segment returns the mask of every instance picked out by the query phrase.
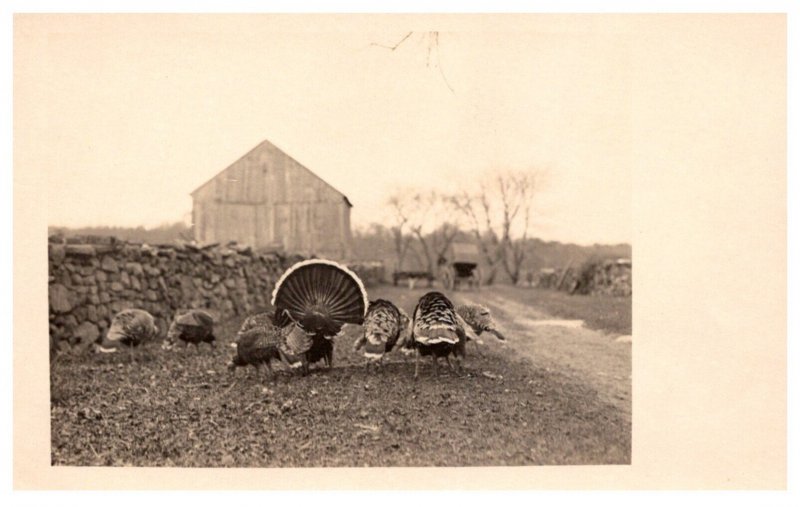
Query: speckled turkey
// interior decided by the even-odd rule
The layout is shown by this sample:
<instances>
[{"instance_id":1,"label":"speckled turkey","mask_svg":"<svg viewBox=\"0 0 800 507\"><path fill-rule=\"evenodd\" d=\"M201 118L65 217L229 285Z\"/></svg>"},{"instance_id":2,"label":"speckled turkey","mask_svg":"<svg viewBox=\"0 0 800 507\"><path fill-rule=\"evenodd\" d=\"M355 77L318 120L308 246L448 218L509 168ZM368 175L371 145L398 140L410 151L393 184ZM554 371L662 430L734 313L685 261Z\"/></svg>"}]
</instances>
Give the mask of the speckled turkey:
<instances>
[{"instance_id":1,"label":"speckled turkey","mask_svg":"<svg viewBox=\"0 0 800 507\"><path fill-rule=\"evenodd\" d=\"M369 365L374 362L382 366L385 355L395 347L402 348L410 337L410 319L406 313L388 300L379 299L370 303L363 324L363 334L354 342L354 352L363 348L363 354L366 359L365 368L369 370Z\"/></svg>"},{"instance_id":2,"label":"speckled turkey","mask_svg":"<svg viewBox=\"0 0 800 507\"><path fill-rule=\"evenodd\" d=\"M421 297L413 313L413 321L411 338L409 346L416 350L415 369L414 377L418 378L420 356L432 356L435 371L438 376L439 371L438 358L443 357L451 367L450 356L454 357L460 371L461 367L461 360L465 355L465 347L467 339L465 327L460 322L453 304L443 293L433 291L426 294Z\"/></svg>"},{"instance_id":3,"label":"speckled turkey","mask_svg":"<svg viewBox=\"0 0 800 507\"><path fill-rule=\"evenodd\" d=\"M506 337L500 332L488 308L479 304L473 304L469 305L461 305L455 308L456 312L476 335L479 336L484 332L488 332L492 334L498 339L502 341L506 341Z\"/></svg>"},{"instance_id":4,"label":"speckled turkey","mask_svg":"<svg viewBox=\"0 0 800 507\"><path fill-rule=\"evenodd\" d=\"M125 309L114 315L106 335L102 341L102 345L97 347L98 352L108 353L117 351L120 346L126 347L132 349L152 340L157 336L159 331L155 323L154 317L146 311L139 309Z\"/></svg>"}]
</instances>

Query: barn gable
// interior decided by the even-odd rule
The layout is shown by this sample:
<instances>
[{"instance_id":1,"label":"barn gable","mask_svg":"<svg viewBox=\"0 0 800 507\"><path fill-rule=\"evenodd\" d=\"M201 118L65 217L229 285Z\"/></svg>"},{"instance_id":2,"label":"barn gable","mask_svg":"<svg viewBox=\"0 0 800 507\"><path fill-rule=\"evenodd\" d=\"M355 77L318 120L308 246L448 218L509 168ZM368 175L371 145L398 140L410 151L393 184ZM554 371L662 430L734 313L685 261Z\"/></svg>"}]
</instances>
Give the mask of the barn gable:
<instances>
[{"instance_id":1,"label":"barn gable","mask_svg":"<svg viewBox=\"0 0 800 507\"><path fill-rule=\"evenodd\" d=\"M350 238L350 202L345 195L268 141L264 141L192 192L195 239L202 243L234 241L258 247L271 247L280 245L288 251L304 254L341 258L348 254Z\"/></svg>"}]
</instances>

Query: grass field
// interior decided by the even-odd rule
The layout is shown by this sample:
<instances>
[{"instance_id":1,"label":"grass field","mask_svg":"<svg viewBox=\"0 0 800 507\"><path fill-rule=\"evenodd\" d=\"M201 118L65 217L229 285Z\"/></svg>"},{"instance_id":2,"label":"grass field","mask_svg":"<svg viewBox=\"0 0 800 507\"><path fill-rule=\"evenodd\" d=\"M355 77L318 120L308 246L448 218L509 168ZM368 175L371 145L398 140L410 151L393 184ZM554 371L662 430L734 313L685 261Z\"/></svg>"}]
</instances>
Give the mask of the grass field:
<instances>
[{"instance_id":1,"label":"grass field","mask_svg":"<svg viewBox=\"0 0 800 507\"><path fill-rule=\"evenodd\" d=\"M219 325L221 344L215 349L165 351L155 346L147 347L134 364L123 354L59 358L51 370L51 461L57 465L215 466L448 466L629 463L631 439L630 402L630 344L615 342L616 335L630 333L630 299L577 297L499 286L477 292L452 293L454 301L479 301L490 306L510 341L504 345L487 337L478 354L470 347L465 376L458 376L445 370L436 378L428 361L418 381L413 380L413 363L400 354L392 354L384 373L365 372L362 358L350 352L359 327L353 325L337 343L333 370L315 369L306 377L280 371L275 380L257 378L253 368L227 372L224 366L233 351L228 345L240 323L236 320ZM387 297L410 312L416 300L428 289L370 288L370 298ZM537 325L537 321L556 317L584 319L588 329Z\"/></svg>"}]
</instances>

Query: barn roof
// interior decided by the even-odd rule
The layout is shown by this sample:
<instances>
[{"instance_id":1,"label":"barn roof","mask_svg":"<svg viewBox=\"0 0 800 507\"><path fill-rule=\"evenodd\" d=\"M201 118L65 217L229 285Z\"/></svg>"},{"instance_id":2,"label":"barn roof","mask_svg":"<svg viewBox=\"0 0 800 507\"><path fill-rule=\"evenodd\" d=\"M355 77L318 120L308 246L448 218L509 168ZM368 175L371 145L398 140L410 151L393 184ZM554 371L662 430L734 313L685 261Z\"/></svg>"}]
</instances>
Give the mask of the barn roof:
<instances>
[{"instance_id":1,"label":"barn roof","mask_svg":"<svg viewBox=\"0 0 800 507\"><path fill-rule=\"evenodd\" d=\"M304 165L289 155L283 150L267 140L264 140L252 149L248 151L227 167L202 184L190 193L192 197L199 191L250 154L265 148L271 148L278 151L282 155L293 161L299 166L317 179L321 181L331 189L341 195L348 206L353 208L352 204L345 194L323 179Z\"/></svg>"}]
</instances>

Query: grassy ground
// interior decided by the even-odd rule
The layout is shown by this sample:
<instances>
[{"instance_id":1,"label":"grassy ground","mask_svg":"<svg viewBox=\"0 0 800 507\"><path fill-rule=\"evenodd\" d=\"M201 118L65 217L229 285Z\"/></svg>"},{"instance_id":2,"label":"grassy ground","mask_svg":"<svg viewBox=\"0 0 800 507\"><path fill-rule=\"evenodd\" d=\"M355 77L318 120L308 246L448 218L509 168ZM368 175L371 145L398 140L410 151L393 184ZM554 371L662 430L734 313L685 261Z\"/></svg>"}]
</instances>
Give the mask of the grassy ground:
<instances>
[{"instance_id":1,"label":"grassy ground","mask_svg":"<svg viewBox=\"0 0 800 507\"><path fill-rule=\"evenodd\" d=\"M570 295L565 292L541 289L524 289L501 286L491 289L503 294L512 294L518 300L557 317L584 320L588 328L624 335L631 335L632 312L631 297L613 297L598 295Z\"/></svg>"},{"instance_id":2,"label":"grassy ground","mask_svg":"<svg viewBox=\"0 0 800 507\"><path fill-rule=\"evenodd\" d=\"M413 363L395 353L382 373L364 372L362 358L351 353L351 345L360 328L354 326L337 342L334 370L314 369L307 378L281 371L274 380L257 378L252 368L229 373L223 368L232 351L227 345L240 323L231 321L220 326L223 343L216 349L166 351L151 346L132 364L125 355L66 357L55 363L51 371L52 461L58 465L230 466L438 466L630 463L630 345L617 344L608 336L584 329L555 331L528 325L531 319L553 317L535 302L528 304L529 290L496 288L475 293L454 293L456 302L478 299L491 306L510 338L507 346L488 340L480 355L472 353L467 359L465 377L444 371L436 378L428 361L418 381L413 380ZM410 312L419 296L426 291L383 287L369 290L371 298L388 297ZM582 347L590 367L575 361ZM602 365L606 377L596 375L597 365ZM520 311L514 312L508 301L516 301Z\"/></svg>"}]
</instances>

